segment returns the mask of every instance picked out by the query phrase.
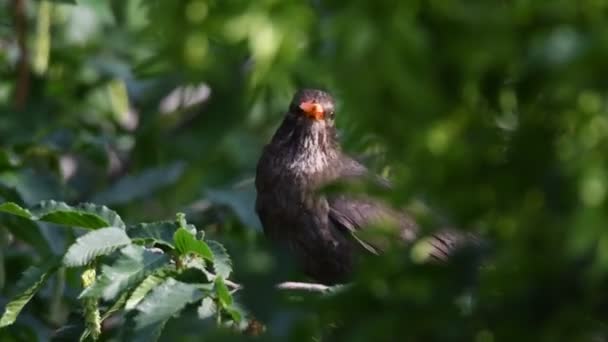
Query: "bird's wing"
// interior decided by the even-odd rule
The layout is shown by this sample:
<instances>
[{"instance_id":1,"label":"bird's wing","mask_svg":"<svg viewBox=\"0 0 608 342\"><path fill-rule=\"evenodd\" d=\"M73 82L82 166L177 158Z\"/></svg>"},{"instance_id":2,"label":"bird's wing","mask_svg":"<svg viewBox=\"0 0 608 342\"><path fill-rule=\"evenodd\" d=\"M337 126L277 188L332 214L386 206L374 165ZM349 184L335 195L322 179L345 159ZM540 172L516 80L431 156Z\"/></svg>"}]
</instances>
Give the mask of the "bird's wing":
<instances>
[{"instance_id":1,"label":"bird's wing","mask_svg":"<svg viewBox=\"0 0 608 342\"><path fill-rule=\"evenodd\" d=\"M451 228L446 228L433 233L416 244L422 246L422 255L415 256L422 261L431 260L443 262L449 260L452 255L464 247L483 247L483 241L475 235L471 233L459 231Z\"/></svg>"},{"instance_id":2,"label":"bird's wing","mask_svg":"<svg viewBox=\"0 0 608 342\"><path fill-rule=\"evenodd\" d=\"M392 185L389 180L370 171L363 165L356 160L346 155L341 155L339 163L340 167L337 177L342 180L355 180L370 182L374 185L378 186L385 189L391 189Z\"/></svg>"},{"instance_id":3,"label":"bird's wing","mask_svg":"<svg viewBox=\"0 0 608 342\"><path fill-rule=\"evenodd\" d=\"M417 238L418 227L413 219L404 213L396 211L381 202L366 198L356 198L343 196L328 197L329 211L329 219L337 229L351 236L366 250L374 254L379 254L384 246L381 240L371 241L361 237L362 229L375 225L384 224L397 228L399 236L404 242L410 242ZM415 246L417 252L416 259L423 261L436 261L443 262L448 261L453 254L466 246L475 246L480 244L481 240L473 234L464 232L449 228L445 228L435 232L417 242Z\"/></svg>"},{"instance_id":4,"label":"bird's wing","mask_svg":"<svg viewBox=\"0 0 608 342\"><path fill-rule=\"evenodd\" d=\"M376 243L369 241L365 241L359 236L363 228L378 225L386 225L397 228L401 241L410 242L418 238L418 227L413 218L403 212L394 210L380 201L365 197L358 197L342 195L333 196L329 194L327 198L329 206L329 220L340 230L349 234L365 249L372 253L376 254L383 249L382 243ZM446 261L457 251L466 246L473 245L480 245L481 241L476 235L449 228L439 230L424 238L423 244L416 245L424 245L424 249L426 260ZM339 178L343 180L367 180L386 189L390 189L391 185L389 181L368 171L362 164L347 156L343 156L341 163L342 167Z\"/></svg>"},{"instance_id":5,"label":"bird's wing","mask_svg":"<svg viewBox=\"0 0 608 342\"><path fill-rule=\"evenodd\" d=\"M398 233L402 240L406 241L410 241L414 239L418 228L413 219L403 213L397 212L386 205L382 202L366 198L358 198L341 195L328 198L329 210L329 219L338 229L351 235L363 247L370 252L377 254L382 248L382 244L365 241L358 234L364 228L376 225L386 225L398 229Z\"/></svg>"}]
</instances>

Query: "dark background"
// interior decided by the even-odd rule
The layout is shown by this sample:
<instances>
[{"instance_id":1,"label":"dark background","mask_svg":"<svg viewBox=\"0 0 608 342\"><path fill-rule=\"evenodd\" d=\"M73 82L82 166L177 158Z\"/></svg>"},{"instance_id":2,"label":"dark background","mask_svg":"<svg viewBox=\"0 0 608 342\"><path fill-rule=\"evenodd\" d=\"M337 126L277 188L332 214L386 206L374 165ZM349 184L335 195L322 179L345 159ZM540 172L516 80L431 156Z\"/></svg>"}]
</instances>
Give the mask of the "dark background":
<instances>
[{"instance_id":1,"label":"dark background","mask_svg":"<svg viewBox=\"0 0 608 342\"><path fill-rule=\"evenodd\" d=\"M18 196L26 206L44 199L105 204L118 211L128 223L173 218L178 210L186 213L190 221L225 243L235 262L235 278L247 286L240 299L268 327L264 339L390 340L543 341L606 341L608 330L608 216L606 211L608 126L608 0L410 1L222 1L98 0L58 1L0 0L0 199ZM357 276L360 286L333 296L281 296L271 287L275 280L301 277L278 262L265 242L253 209L255 165L262 147L279 123L293 93L298 87L321 87L333 93L338 102L337 122L345 149L394 182L396 190L386 198L416 214L426 230L445 223L481 233L493 245L490 260L480 268L467 262L441 267L412 265L405 249L366 261ZM22 271L46 252L61 253L74 237L70 231L41 223L28 224L5 215L0 216L0 308L5 303ZM77 309L78 284L67 271L55 276L23 313L17 326L0 332L2 340L45 339ZM218 333L211 324L196 322L196 315L171 320L162 338L169 340L195 340Z\"/></svg>"}]
</instances>

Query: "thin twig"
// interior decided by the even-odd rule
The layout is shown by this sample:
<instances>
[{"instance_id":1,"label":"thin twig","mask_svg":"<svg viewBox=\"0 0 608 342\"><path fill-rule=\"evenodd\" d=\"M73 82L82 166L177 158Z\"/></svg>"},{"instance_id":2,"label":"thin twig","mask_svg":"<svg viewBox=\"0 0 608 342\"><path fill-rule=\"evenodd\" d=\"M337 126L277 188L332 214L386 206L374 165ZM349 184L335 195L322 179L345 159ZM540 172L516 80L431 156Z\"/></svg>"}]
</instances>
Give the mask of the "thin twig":
<instances>
[{"instance_id":1,"label":"thin twig","mask_svg":"<svg viewBox=\"0 0 608 342\"><path fill-rule=\"evenodd\" d=\"M239 284L234 282L227 279L224 279L224 283L230 288L233 290L240 290L242 287L243 286Z\"/></svg>"},{"instance_id":2,"label":"thin twig","mask_svg":"<svg viewBox=\"0 0 608 342\"><path fill-rule=\"evenodd\" d=\"M312 292L326 292L332 288L325 285L313 283L291 282L284 282L276 285L277 288L283 290L300 290Z\"/></svg>"},{"instance_id":3,"label":"thin twig","mask_svg":"<svg viewBox=\"0 0 608 342\"><path fill-rule=\"evenodd\" d=\"M276 285L276 288L282 290L288 290L316 292L325 292L329 291L332 287L321 284L314 283L296 282L283 282ZM224 282L231 291L229 292L233 293L243 289L245 287L242 285L227 279L224 279ZM211 272L206 271L211 278L215 278L217 276Z\"/></svg>"}]
</instances>

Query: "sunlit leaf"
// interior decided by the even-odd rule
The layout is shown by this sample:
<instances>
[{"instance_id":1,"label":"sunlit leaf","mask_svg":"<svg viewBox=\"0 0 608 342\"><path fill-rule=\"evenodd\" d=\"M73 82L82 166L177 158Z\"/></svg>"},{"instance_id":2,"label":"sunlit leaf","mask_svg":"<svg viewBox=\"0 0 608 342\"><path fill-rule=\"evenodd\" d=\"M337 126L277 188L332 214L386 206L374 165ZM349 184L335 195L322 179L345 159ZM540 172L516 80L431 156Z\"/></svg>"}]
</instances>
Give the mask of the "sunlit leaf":
<instances>
[{"instance_id":1,"label":"sunlit leaf","mask_svg":"<svg viewBox=\"0 0 608 342\"><path fill-rule=\"evenodd\" d=\"M161 268L166 266L170 260L169 256L163 253L153 252L137 245L129 245L121 250L121 253L112 266L103 265L99 276L93 285L82 292L81 297L102 297L106 300L110 300L114 298L124 290L137 284L150 274Z\"/></svg>"},{"instance_id":2,"label":"sunlit leaf","mask_svg":"<svg viewBox=\"0 0 608 342\"><path fill-rule=\"evenodd\" d=\"M113 227L124 228L125 224L117 213L104 206L88 203L83 203L76 206L70 206L65 203L49 200L51 201L44 201L33 207L30 210L38 220L63 225L93 229L105 227Z\"/></svg>"},{"instance_id":3,"label":"sunlit leaf","mask_svg":"<svg viewBox=\"0 0 608 342\"><path fill-rule=\"evenodd\" d=\"M166 280L168 275L155 273L148 276L135 288L129 297L125 305L125 310L130 310L134 309L149 292L154 288Z\"/></svg>"},{"instance_id":4,"label":"sunlit leaf","mask_svg":"<svg viewBox=\"0 0 608 342\"><path fill-rule=\"evenodd\" d=\"M63 262L67 267L84 266L99 256L108 254L122 247L131 243L131 241L123 229L113 227L109 227L92 231L78 238L73 245L69 247L65 255Z\"/></svg>"},{"instance_id":5,"label":"sunlit leaf","mask_svg":"<svg viewBox=\"0 0 608 342\"><path fill-rule=\"evenodd\" d=\"M53 258L41 266L32 266L25 271L16 286L18 294L10 300L10 301L6 306L3 314L0 318L0 328L13 324L24 307L32 298L44 284L50 275L58 269L60 265L60 260L56 258Z\"/></svg>"},{"instance_id":6,"label":"sunlit leaf","mask_svg":"<svg viewBox=\"0 0 608 342\"><path fill-rule=\"evenodd\" d=\"M217 307L214 301L211 297L206 297L202 300L201 304L197 310L198 316L201 319L205 319L209 318L213 316L217 313Z\"/></svg>"},{"instance_id":7,"label":"sunlit leaf","mask_svg":"<svg viewBox=\"0 0 608 342\"><path fill-rule=\"evenodd\" d=\"M151 293L135 308L139 312L135 318L135 335L138 330L143 330L148 327L162 324L184 308L187 304L195 302L204 297L205 293L195 284L188 284L169 278L164 283L153 289Z\"/></svg>"},{"instance_id":8,"label":"sunlit leaf","mask_svg":"<svg viewBox=\"0 0 608 342\"><path fill-rule=\"evenodd\" d=\"M33 219L33 215L30 212L30 211L21 207L15 203L10 202L7 202L0 204L0 211L4 212L30 219Z\"/></svg>"},{"instance_id":9,"label":"sunlit leaf","mask_svg":"<svg viewBox=\"0 0 608 342\"><path fill-rule=\"evenodd\" d=\"M221 277L216 277L214 282L215 286L215 291L223 307L228 307L232 305L233 303L233 299L227 287L223 278Z\"/></svg>"},{"instance_id":10,"label":"sunlit leaf","mask_svg":"<svg viewBox=\"0 0 608 342\"><path fill-rule=\"evenodd\" d=\"M142 223L127 227L127 233L133 241L142 241L151 242L157 244L161 244L173 248L174 244L173 239L176 232L180 227L176 222L172 221L160 221L162 222Z\"/></svg>"},{"instance_id":11,"label":"sunlit leaf","mask_svg":"<svg viewBox=\"0 0 608 342\"><path fill-rule=\"evenodd\" d=\"M211 250L213 254L213 267L216 275L220 276L226 279L229 278L232 271L232 262L228 253L224 246L218 242L212 240L208 240L207 243Z\"/></svg>"},{"instance_id":12,"label":"sunlit leaf","mask_svg":"<svg viewBox=\"0 0 608 342\"><path fill-rule=\"evenodd\" d=\"M204 258L209 260L213 260L213 253L208 245L202 240L197 240L195 236L184 228L179 228L174 235L174 239L175 247L178 250L180 254L185 255L190 253L194 253Z\"/></svg>"},{"instance_id":13,"label":"sunlit leaf","mask_svg":"<svg viewBox=\"0 0 608 342\"><path fill-rule=\"evenodd\" d=\"M30 209L26 209L13 202L7 202L0 204L0 211L23 217L29 219L75 227L94 229L105 227L113 227L124 228L125 226L120 217L113 211L104 206L87 203L80 204L76 206L71 206L63 202L50 201L43 201Z\"/></svg>"}]
</instances>

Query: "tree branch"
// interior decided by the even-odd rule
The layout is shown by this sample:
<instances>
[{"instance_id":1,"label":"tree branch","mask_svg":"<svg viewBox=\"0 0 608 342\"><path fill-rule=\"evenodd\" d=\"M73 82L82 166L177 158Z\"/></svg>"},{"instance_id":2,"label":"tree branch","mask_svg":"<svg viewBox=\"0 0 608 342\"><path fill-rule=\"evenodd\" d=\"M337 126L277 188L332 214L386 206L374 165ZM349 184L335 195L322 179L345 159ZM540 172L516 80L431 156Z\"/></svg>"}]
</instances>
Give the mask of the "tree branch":
<instances>
[{"instance_id":1,"label":"tree branch","mask_svg":"<svg viewBox=\"0 0 608 342\"><path fill-rule=\"evenodd\" d=\"M314 283L296 282L288 282L290 281L277 284L275 287L280 290L300 291L317 292L325 292L329 291L332 287L321 284ZM224 281L226 285L230 288L232 293L240 290L244 288L243 286L239 284L229 280L225 279Z\"/></svg>"},{"instance_id":2,"label":"tree branch","mask_svg":"<svg viewBox=\"0 0 608 342\"><path fill-rule=\"evenodd\" d=\"M284 282L276 285L277 288L283 290L299 290L313 292L325 292L330 291L331 287L325 285L313 283L291 282Z\"/></svg>"},{"instance_id":3,"label":"tree branch","mask_svg":"<svg viewBox=\"0 0 608 342\"><path fill-rule=\"evenodd\" d=\"M280 290L306 291L311 292L326 292L332 289L332 287L321 284L314 283L298 282L294 282L289 281L276 284L275 287ZM237 292L245 287L242 285L227 279L224 279L224 282L229 289L231 293ZM218 277L217 275L209 271L205 271L208 276L212 278Z\"/></svg>"}]
</instances>

